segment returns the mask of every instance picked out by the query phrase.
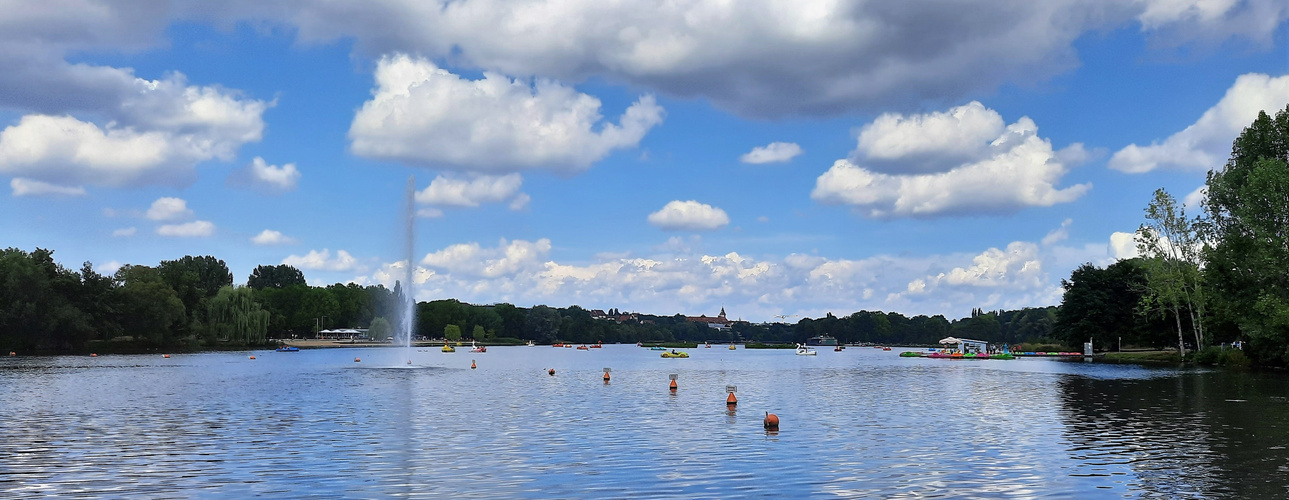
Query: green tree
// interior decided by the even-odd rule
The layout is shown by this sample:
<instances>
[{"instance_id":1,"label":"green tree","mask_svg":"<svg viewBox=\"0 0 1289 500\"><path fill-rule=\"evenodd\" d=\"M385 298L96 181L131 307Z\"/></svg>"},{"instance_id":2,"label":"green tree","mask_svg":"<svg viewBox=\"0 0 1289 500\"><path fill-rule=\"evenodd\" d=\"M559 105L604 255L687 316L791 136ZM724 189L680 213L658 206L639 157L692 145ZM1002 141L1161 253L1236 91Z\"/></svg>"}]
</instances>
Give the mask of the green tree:
<instances>
[{"instance_id":1,"label":"green tree","mask_svg":"<svg viewBox=\"0 0 1289 500\"><path fill-rule=\"evenodd\" d=\"M274 266L261 265L256 267L248 277L247 286L254 289L271 288L285 288L294 285L307 285L306 281L301 271L293 266L282 264Z\"/></svg>"},{"instance_id":2,"label":"green tree","mask_svg":"<svg viewBox=\"0 0 1289 500\"><path fill-rule=\"evenodd\" d=\"M461 328L457 325L453 325L449 324L444 327L443 333L446 340L451 341L457 341L461 339Z\"/></svg>"},{"instance_id":3,"label":"green tree","mask_svg":"<svg viewBox=\"0 0 1289 500\"><path fill-rule=\"evenodd\" d=\"M1053 336L1069 345L1079 345L1090 340L1097 346L1114 346L1122 339L1131 344L1167 345L1169 329L1150 322L1136 312L1142 295L1148 287L1148 278L1141 259L1129 259L1116 262L1103 269L1087 263L1073 271L1070 278L1061 281L1065 292L1052 329Z\"/></svg>"},{"instance_id":4,"label":"green tree","mask_svg":"<svg viewBox=\"0 0 1289 500\"><path fill-rule=\"evenodd\" d=\"M560 332L562 317L558 310L544 305L537 305L530 309L525 324L526 338L534 339L542 343L551 343L556 339Z\"/></svg>"},{"instance_id":5,"label":"green tree","mask_svg":"<svg viewBox=\"0 0 1289 500\"><path fill-rule=\"evenodd\" d=\"M371 322L371 324L368 330L368 335L372 340L382 341L388 338L390 338L393 332L390 324L384 317L376 317Z\"/></svg>"},{"instance_id":6,"label":"green tree","mask_svg":"<svg viewBox=\"0 0 1289 500\"><path fill-rule=\"evenodd\" d=\"M169 345L175 341L176 327L180 326L185 316L184 305L174 290L162 280L160 273L154 268L146 266L126 265L117 271L116 278L122 285L114 290L120 313L120 322L125 333L137 339L148 341L156 345Z\"/></svg>"},{"instance_id":7,"label":"green tree","mask_svg":"<svg viewBox=\"0 0 1289 500\"><path fill-rule=\"evenodd\" d=\"M207 301L206 328L212 340L241 345L259 345L265 343L270 313L262 309L259 303L254 301L254 292L249 288L228 286L219 290L215 297Z\"/></svg>"},{"instance_id":8,"label":"green tree","mask_svg":"<svg viewBox=\"0 0 1289 500\"><path fill-rule=\"evenodd\" d=\"M1232 325L1238 335L1248 339L1251 348L1247 351L1256 363L1289 366L1289 275L1286 271L1289 267L1289 105L1272 118L1262 111L1234 142L1232 152L1224 168L1208 172L1205 206L1210 222L1209 238L1214 244L1205 253L1204 276L1210 286L1215 312L1223 317L1220 323Z\"/></svg>"},{"instance_id":9,"label":"green tree","mask_svg":"<svg viewBox=\"0 0 1289 500\"><path fill-rule=\"evenodd\" d=\"M487 340L487 333L482 325L475 325L473 329L471 338L478 340Z\"/></svg>"},{"instance_id":10,"label":"green tree","mask_svg":"<svg viewBox=\"0 0 1289 500\"><path fill-rule=\"evenodd\" d=\"M13 247L0 252L0 337L11 349L32 350L64 350L78 348L93 334L90 317L76 305L81 286L80 276L53 261L53 251L37 248L31 254Z\"/></svg>"},{"instance_id":11,"label":"green tree","mask_svg":"<svg viewBox=\"0 0 1289 500\"><path fill-rule=\"evenodd\" d=\"M1139 253L1145 257L1148 287L1141 300L1145 311L1171 312L1177 328L1179 353L1185 356L1183 313L1189 318L1197 350L1204 346L1203 323L1203 289L1199 272L1202 219L1188 219L1183 208L1163 189L1158 189L1146 210L1147 222L1138 229L1135 236Z\"/></svg>"}]
</instances>

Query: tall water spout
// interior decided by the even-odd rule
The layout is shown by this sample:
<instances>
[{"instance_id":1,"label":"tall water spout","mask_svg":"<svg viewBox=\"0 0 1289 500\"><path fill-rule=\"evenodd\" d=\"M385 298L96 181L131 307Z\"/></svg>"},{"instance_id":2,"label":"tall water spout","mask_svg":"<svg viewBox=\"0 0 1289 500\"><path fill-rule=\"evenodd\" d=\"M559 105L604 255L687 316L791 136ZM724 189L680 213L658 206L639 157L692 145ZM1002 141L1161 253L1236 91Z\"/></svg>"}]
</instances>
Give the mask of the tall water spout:
<instances>
[{"instance_id":1,"label":"tall water spout","mask_svg":"<svg viewBox=\"0 0 1289 500\"><path fill-rule=\"evenodd\" d=\"M415 284L413 279L415 262L414 257L414 245L415 199L416 186L414 174L408 178L406 193L405 215L406 231L405 254L406 258L402 282L404 294L403 315L401 323L405 326L402 335L406 351L407 363L411 365L411 339L415 330L416 304Z\"/></svg>"}]
</instances>

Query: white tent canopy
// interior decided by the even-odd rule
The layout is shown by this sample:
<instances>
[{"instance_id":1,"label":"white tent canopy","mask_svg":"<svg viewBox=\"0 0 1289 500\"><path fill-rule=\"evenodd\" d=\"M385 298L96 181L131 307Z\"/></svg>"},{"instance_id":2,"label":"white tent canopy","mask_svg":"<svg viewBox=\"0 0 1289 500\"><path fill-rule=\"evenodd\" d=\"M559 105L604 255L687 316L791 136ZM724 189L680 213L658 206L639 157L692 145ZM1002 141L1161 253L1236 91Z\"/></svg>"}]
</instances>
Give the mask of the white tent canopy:
<instances>
[{"instance_id":1,"label":"white tent canopy","mask_svg":"<svg viewBox=\"0 0 1289 500\"><path fill-rule=\"evenodd\" d=\"M965 339L961 339L953 337L948 337L939 341L940 344L964 344L983 345L987 345L988 342L979 340Z\"/></svg>"}]
</instances>

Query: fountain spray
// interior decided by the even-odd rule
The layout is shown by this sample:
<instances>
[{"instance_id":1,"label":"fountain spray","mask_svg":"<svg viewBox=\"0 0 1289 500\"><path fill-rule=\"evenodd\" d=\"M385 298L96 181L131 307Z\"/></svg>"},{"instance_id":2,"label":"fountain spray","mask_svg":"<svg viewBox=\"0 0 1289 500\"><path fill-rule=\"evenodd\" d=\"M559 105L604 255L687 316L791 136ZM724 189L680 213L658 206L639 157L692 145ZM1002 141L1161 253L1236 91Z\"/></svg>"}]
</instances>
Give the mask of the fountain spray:
<instances>
[{"instance_id":1,"label":"fountain spray","mask_svg":"<svg viewBox=\"0 0 1289 500\"><path fill-rule=\"evenodd\" d=\"M415 196L416 188L415 175L410 175L407 183L405 211L406 231L405 253L406 263L404 267L403 280L404 299L402 323L404 327L403 337L408 366L412 364L411 357L411 341L414 331L416 299L414 279L414 224L416 215L415 210Z\"/></svg>"}]
</instances>

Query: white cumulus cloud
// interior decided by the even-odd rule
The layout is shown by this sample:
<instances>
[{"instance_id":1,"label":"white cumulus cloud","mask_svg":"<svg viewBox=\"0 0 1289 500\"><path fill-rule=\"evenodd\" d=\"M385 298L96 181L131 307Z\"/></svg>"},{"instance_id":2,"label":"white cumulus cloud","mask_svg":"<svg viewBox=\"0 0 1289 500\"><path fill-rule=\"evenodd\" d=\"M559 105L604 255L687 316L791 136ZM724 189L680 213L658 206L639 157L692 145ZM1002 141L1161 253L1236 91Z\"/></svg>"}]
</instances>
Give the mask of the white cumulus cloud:
<instances>
[{"instance_id":1,"label":"white cumulus cloud","mask_svg":"<svg viewBox=\"0 0 1289 500\"><path fill-rule=\"evenodd\" d=\"M468 276L486 278L494 278L542 268L543 262L551 248L550 240L544 238L533 242L518 240L508 242L503 239L497 248L483 248L478 243L456 244L426 255L421 262L424 266L445 271L458 276Z\"/></svg>"},{"instance_id":2,"label":"white cumulus cloud","mask_svg":"<svg viewBox=\"0 0 1289 500\"><path fill-rule=\"evenodd\" d=\"M127 228L123 228L117 229L112 232L112 237L127 237L134 236L137 232L137 227L129 227Z\"/></svg>"},{"instance_id":3,"label":"white cumulus cloud","mask_svg":"<svg viewBox=\"0 0 1289 500\"><path fill-rule=\"evenodd\" d=\"M861 128L854 156L876 171L894 173L916 173L939 172L988 157L991 143L1003 133L1006 124L1000 114L976 101L941 112L907 116L896 113L885 113Z\"/></svg>"},{"instance_id":4,"label":"white cumulus cloud","mask_svg":"<svg viewBox=\"0 0 1289 500\"><path fill-rule=\"evenodd\" d=\"M177 237L206 237L212 235L215 229L215 225L208 221L199 220L180 224L171 224L159 226L156 231L160 236Z\"/></svg>"},{"instance_id":5,"label":"white cumulus cloud","mask_svg":"<svg viewBox=\"0 0 1289 500\"><path fill-rule=\"evenodd\" d=\"M440 68L428 60L404 55L382 57L376 71L377 89L355 116L349 131L352 151L360 156L392 160L418 165L449 167L481 173L500 173L531 169L546 169L567 174L583 171L615 149L634 148L651 128L662 122L664 112L651 95L642 97L626 110L617 124L602 121L600 100L554 81L538 79L534 85L489 72L480 80L468 80Z\"/></svg>"},{"instance_id":6,"label":"white cumulus cloud","mask_svg":"<svg viewBox=\"0 0 1289 500\"><path fill-rule=\"evenodd\" d=\"M76 186L63 186L31 179L17 177L10 180L10 184L13 196L82 196L86 194L86 190L82 187Z\"/></svg>"},{"instance_id":7,"label":"white cumulus cloud","mask_svg":"<svg viewBox=\"0 0 1289 500\"><path fill-rule=\"evenodd\" d=\"M1088 183L1061 188L1056 187L1069 168L1060 159L1066 155L1054 150L1049 140L1039 137L1037 125L1026 116L1000 130L978 124L991 121L980 117L970 119L956 118L952 109L948 114L888 118L889 124L869 128L877 136L899 135L908 139L917 135L910 132L930 128L951 130L954 125L972 128L972 132L958 134L972 139L936 140L912 144L895 141L894 145L879 146L885 139L873 139L873 145L862 146L855 152L866 155L878 149L887 171L912 173L885 173L845 160L838 160L818 178L811 197L820 203L850 205L866 216L877 218L1010 213L1030 206L1049 206L1076 200L1092 187ZM922 173L929 158L936 158L940 168L958 161L964 162L943 171ZM973 104L963 108L955 108L957 114L988 115L992 110L977 110ZM985 135L974 130L986 128L997 134L986 143ZM907 159L908 166L894 168L889 167ZM960 146L976 142L983 144L978 148Z\"/></svg>"},{"instance_id":8,"label":"white cumulus cloud","mask_svg":"<svg viewBox=\"0 0 1289 500\"><path fill-rule=\"evenodd\" d=\"M1069 226L1073 223L1072 219L1067 218L1061 223L1060 227L1051 231L1041 240L1043 245L1048 246L1065 240L1069 238Z\"/></svg>"},{"instance_id":9,"label":"white cumulus cloud","mask_svg":"<svg viewBox=\"0 0 1289 500\"><path fill-rule=\"evenodd\" d=\"M719 208L692 200L686 201L675 200L668 203L660 210L649 215L647 220L650 224L665 230L712 230L721 228L729 224L730 220L725 211Z\"/></svg>"},{"instance_id":10,"label":"white cumulus cloud","mask_svg":"<svg viewBox=\"0 0 1289 500\"><path fill-rule=\"evenodd\" d=\"M358 260L345 250L338 250L333 258L330 250L325 248L321 251L311 250L305 255L299 256L293 254L283 259L282 264L290 265L300 269L334 271L348 271L354 269L358 264Z\"/></svg>"},{"instance_id":11,"label":"white cumulus cloud","mask_svg":"<svg viewBox=\"0 0 1289 500\"><path fill-rule=\"evenodd\" d=\"M148 219L159 221L169 221L182 219L190 217L195 213L188 208L184 199L172 197L162 197L153 202L145 214Z\"/></svg>"},{"instance_id":12,"label":"white cumulus cloud","mask_svg":"<svg viewBox=\"0 0 1289 500\"><path fill-rule=\"evenodd\" d=\"M478 175L468 179L437 176L427 188L416 193L415 198L418 203L442 206L465 207L476 207L482 204L511 201L511 208L517 210L525 208L529 199L527 194L520 192L522 185L522 175L515 173L501 176Z\"/></svg>"},{"instance_id":13,"label":"white cumulus cloud","mask_svg":"<svg viewBox=\"0 0 1289 500\"><path fill-rule=\"evenodd\" d=\"M113 187L156 184L183 185L195 179L194 165L212 159L232 160L242 144L260 140L264 126L262 114L272 103L241 98L238 94L215 87L189 86L183 75L175 73L162 80L128 79L127 89L116 103L97 107L93 111L108 118L101 124L67 114L29 114L0 132L0 173L26 177L58 184L89 184Z\"/></svg>"},{"instance_id":14,"label":"white cumulus cloud","mask_svg":"<svg viewBox=\"0 0 1289 500\"><path fill-rule=\"evenodd\" d=\"M1261 110L1271 115L1284 108L1289 101L1289 75L1274 77L1264 74L1251 73L1239 76L1218 103L1204 112L1195 123L1161 141L1156 141L1147 146L1129 145L1114 154L1107 165L1111 168L1130 173L1143 173L1158 169L1169 169L1203 171L1222 167L1230 153L1232 141L1254 120Z\"/></svg>"},{"instance_id":15,"label":"white cumulus cloud","mask_svg":"<svg viewBox=\"0 0 1289 500\"><path fill-rule=\"evenodd\" d=\"M472 242L453 244L427 254L415 269L419 299L451 297L474 303L510 302L523 306L538 304L572 304L600 308L620 307L658 314L713 314L723 305L732 316L763 321L784 313L818 317L830 311L839 314L862 310L896 310L909 314L965 315L972 307L1011 308L1051 305L1060 302L1060 279L1085 261L1102 263L1108 249L1105 244L1069 247L1021 241L979 252L912 256L877 255L857 260L797 254L779 258L763 258L730 251L713 254L669 244L659 246L654 255L636 257L628 253L600 254L591 262L568 262L552 259L549 239L502 241L491 247ZM406 262L387 263L371 274L353 278L356 283L382 283L388 286L405 274Z\"/></svg>"},{"instance_id":16,"label":"white cumulus cloud","mask_svg":"<svg viewBox=\"0 0 1289 500\"><path fill-rule=\"evenodd\" d=\"M759 164L779 162L786 162L803 153L802 149L797 143L779 142L774 142L762 147L754 147L752 151L741 156L740 161L744 163L755 164Z\"/></svg>"},{"instance_id":17,"label":"white cumulus cloud","mask_svg":"<svg viewBox=\"0 0 1289 500\"><path fill-rule=\"evenodd\" d=\"M245 187L269 193L279 193L292 190L297 186L301 175L295 164L289 163L280 166L268 164L263 158L257 156L248 164L230 174L227 182L231 185Z\"/></svg>"},{"instance_id":18,"label":"white cumulus cloud","mask_svg":"<svg viewBox=\"0 0 1289 500\"><path fill-rule=\"evenodd\" d=\"M278 231L266 229L250 239L255 245L278 245L294 243L297 241L293 238L287 237Z\"/></svg>"},{"instance_id":19,"label":"white cumulus cloud","mask_svg":"<svg viewBox=\"0 0 1289 500\"><path fill-rule=\"evenodd\" d=\"M1136 233L1132 232L1113 232L1110 237L1110 252L1112 257L1117 260L1134 258L1140 255L1137 248Z\"/></svg>"}]
</instances>

